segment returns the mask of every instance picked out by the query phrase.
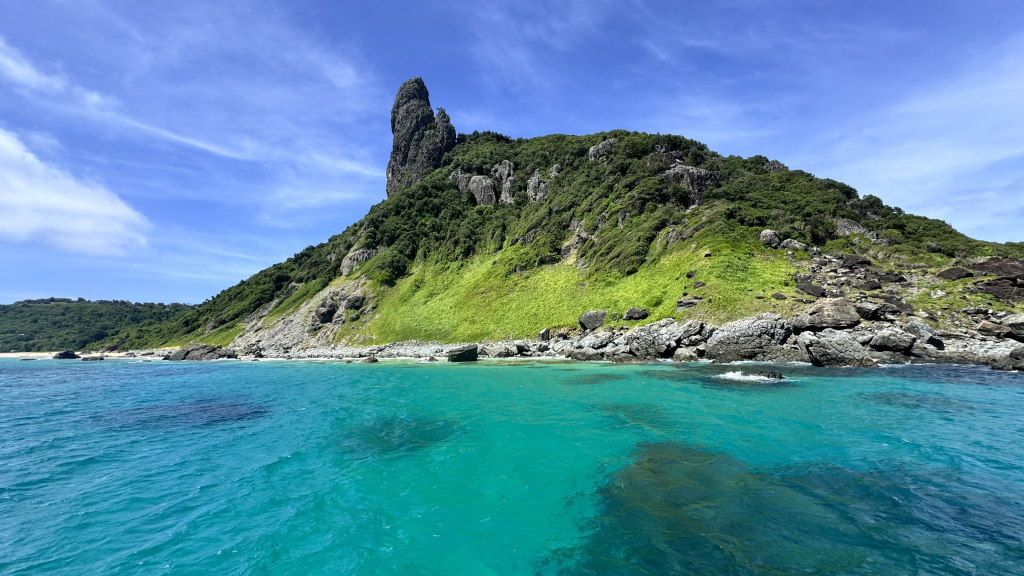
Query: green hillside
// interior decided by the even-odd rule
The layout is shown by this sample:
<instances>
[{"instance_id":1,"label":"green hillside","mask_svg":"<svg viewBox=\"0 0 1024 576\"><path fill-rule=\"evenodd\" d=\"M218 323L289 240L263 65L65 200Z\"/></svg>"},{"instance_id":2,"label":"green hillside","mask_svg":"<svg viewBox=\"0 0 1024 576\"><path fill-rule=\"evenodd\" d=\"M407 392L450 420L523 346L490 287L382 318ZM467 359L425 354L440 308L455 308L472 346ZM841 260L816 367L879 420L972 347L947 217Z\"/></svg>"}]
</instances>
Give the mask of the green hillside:
<instances>
[{"instance_id":1,"label":"green hillside","mask_svg":"<svg viewBox=\"0 0 1024 576\"><path fill-rule=\"evenodd\" d=\"M1000 244L969 239L944 222L910 215L871 196L862 197L849 185L787 168L762 156L722 156L698 142L678 136L616 131L584 136L555 135L517 140L496 133L459 134L456 146L444 155L441 167L429 172L420 182L374 206L364 218L339 234L243 281L193 309L145 329L128 328L105 340L135 347L202 341L227 345L243 328L242 321L265 306L271 307L264 324L286 315L328 286L369 278L376 310L338 329L337 341L378 342L415 338L457 342L513 334L527 336L546 326L569 326L586 309L624 310L631 305L649 308L652 319L674 315L676 302L684 293L701 296L702 303L685 314L722 321L764 310L785 311L799 303L754 297L779 292L796 296L793 279L798 263L809 258L806 251L769 250L757 238L765 227L828 253L865 254L894 268L909 263L944 265L982 256L1024 257L1023 244ZM504 160L516 170L506 187L510 202L479 206L472 191L459 188L458 176L490 176ZM373 257L343 275L340 264L354 250ZM861 225L861 233L838 237L838 218ZM618 141L592 159L591 148L610 139ZM537 201L538 183L542 183L547 196Z\"/></svg>"},{"instance_id":2,"label":"green hillside","mask_svg":"<svg viewBox=\"0 0 1024 576\"><path fill-rule=\"evenodd\" d=\"M88 301L83 299L50 298L22 301L9 305L0 305L0 352L24 351L82 350L90 347L97 348L105 344L118 344L127 335L138 341L160 341L160 336L154 337L151 332L155 327L167 325L192 310L191 306L180 304L135 303L124 301Z\"/></svg>"}]
</instances>

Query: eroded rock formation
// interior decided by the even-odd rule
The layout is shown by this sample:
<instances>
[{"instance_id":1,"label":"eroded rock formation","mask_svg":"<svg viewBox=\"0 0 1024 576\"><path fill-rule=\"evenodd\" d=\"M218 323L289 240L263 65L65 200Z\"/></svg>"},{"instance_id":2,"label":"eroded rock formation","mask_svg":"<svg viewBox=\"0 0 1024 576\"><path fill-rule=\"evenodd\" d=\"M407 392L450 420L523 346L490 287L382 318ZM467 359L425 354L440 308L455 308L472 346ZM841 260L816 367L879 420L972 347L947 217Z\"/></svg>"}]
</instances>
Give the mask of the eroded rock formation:
<instances>
[{"instance_id":1,"label":"eroded rock formation","mask_svg":"<svg viewBox=\"0 0 1024 576\"><path fill-rule=\"evenodd\" d=\"M404 82L400 87L391 112L391 122L393 137L393 148L387 170L387 197L391 196L417 183L430 171L440 167L444 154L453 148L456 142L456 132L444 110L439 107L436 117L430 105L428 91L421 78L417 77Z\"/></svg>"}]
</instances>

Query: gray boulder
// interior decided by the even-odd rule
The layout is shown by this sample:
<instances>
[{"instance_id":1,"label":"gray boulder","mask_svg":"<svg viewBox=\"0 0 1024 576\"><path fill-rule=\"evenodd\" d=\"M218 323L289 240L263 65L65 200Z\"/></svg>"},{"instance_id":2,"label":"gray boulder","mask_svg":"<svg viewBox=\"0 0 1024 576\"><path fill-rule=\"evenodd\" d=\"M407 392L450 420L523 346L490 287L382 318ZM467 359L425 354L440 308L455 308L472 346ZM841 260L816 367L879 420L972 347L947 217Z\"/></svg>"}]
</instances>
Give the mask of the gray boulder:
<instances>
[{"instance_id":1,"label":"gray boulder","mask_svg":"<svg viewBox=\"0 0 1024 576\"><path fill-rule=\"evenodd\" d=\"M417 77L404 82L400 87L392 108L391 125L393 136L393 148L386 172L387 178L386 192L388 197L417 183L429 172L440 167L444 154L453 148L456 142L456 132L444 110L439 108L436 117L432 110L427 89L421 78Z\"/></svg>"},{"instance_id":2,"label":"gray boulder","mask_svg":"<svg viewBox=\"0 0 1024 576\"><path fill-rule=\"evenodd\" d=\"M701 300L700 298L681 298L677 300L677 305L676 312L678 312L691 308L700 304Z\"/></svg>"},{"instance_id":3,"label":"gray boulder","mask_svg":"<svg viewBox=\"0 0 1024 576\"><path fill-rule=\"evenodd\" d=\"M641 320L647 318L649 314L647 310L634 307L630 307L627 311L623 316L623 320L631 321L634 320Z\"/></svg>"},{"instance_id":4,"label":"gray boulder","mask_svg":"<svg viewBox=\"0 0 1024 576\"><path fill-rule=\"evenodd\" d=\"M684 333L683 327L670 318L659 321L632 329L622 336L621 341L627 348L630 354L642 359L650 359L670 357L675 350Z\"/></svg>"},{"instance_id":5,"label":"gray boulder","mask_svg":"<svg viewBox=\"0 0 1024 576\"><path fill-rule=\"evenodd\" d=\"M603 359L603 355L600 351L589 348L580 348L572 350L568 355L568 358L579 361L594 361Z\"/></svg>"},{"instance_id":6,"label":"gray boulder","mask_svg":"<svg viewBox=\"0 0 1024 576\"><path fill-rule=\"evenodd\" d=\"M223 358L237 358L237 353L235 350L227 349L217 346L206 344L193 343L172 353L167 359L174 361L181 361L185 360L196 361L204 361L215 360Z\"/></svg>"},{"instance_id":7,"label":"gray boulder","mask_svg":"<svg viewBox=\"0 0 1024 576\"><path fill-rule=\"evenodd\" d=\"M1024 313L1018 313L1006 317L1000 320L1000 324L1009 328L1012 332L1011 336L1017 340L1024 342Z\"/></svg>"},{"instance_id":8,"label":"gray boulder","mask_svg":"<svg viewBox=\"0 0 1024 576\"><path fill-rule=\"evenodd\" d=\"M495 346L493 347L486 347L482 350L486 356L490 358L507 358L515 356L518 350L508 346Z\"/></svg>"},{"instance_id":9,"label":"gray boulder","mask_svg":"<svg viewBox=\"0 0 1024 576\"><path fill-rule=\"evenodd\" d=\"M998 338L1006 338L1012 335L1013 331L1009 328L1000 324L995 323L988 321L982 321L976 328L977 332L987 336Z\"/></svg>"},{"instance_id":10,"label":"gray boulder","mask_svg":"<svg viewBox=\"0 0 1024 576\"><path fill-rule=\"evenodd\" d=\"M1024 371L1024 347L1019 347L1010 351L1010 353L1004 358L999 359L994 362L992 366L995 369L1009 371L1015 370L1018 371Z\"/></svg>"},{"instance_id":11,"label":"gray boulder","mask_svg":"<svg viewBox=\"0 0 1024 576\"><path fill-rule=\"evenodd\" d=\"M789 323L776 313L763 313L758 315L725 324L715 330L707 342L706 356L717 362L726 362L758 359L767 348L783 344L792 334L792 329Z\"/></svg>"},{"instance_id":12,"label":"gray boulder","mask_svg":"<svg viewBox=\"0 0 1024 576\"><path fill-rule=\"evenodd\" d=\"M339 307L337 302L332 297L328 297L321 302L313 312L311 320L314 327L318 325L330 323L333 319Z\"/></svg>"},{"instance_id":13,"label":"gray boulder","mask_svg":"<svg viewBox=\"0 0 1024 576\"><path fill-rule=\"evenodd\" d=\"M781 241L777 233L774 230L766 229L759 234L759 240L766 246L770 248L775 249L780 246Z\"/></svg>"},{"instance_id":14,"label":"gray boulder","mask_svg":"<svg viewBox=\"0 0 1024 576\"><path fill-rule=\"evenodd\" d=\"M812 331L818 331L830 328L836 329L849 328L858 325L861 317L853 303L844 298L829 298L818 300L806 310L792 318L790 322L795 332Z\"/></svg>"},{"instance_id":15,"label":"gray boulder","mask_svg":"<svg viewBox=\"0 0 1024 576\"><path fill-rule=\"evenodd\" d=\"M800 334L797 340L797 344L806 354L811 363L817 366L836 366L877 367L876 363L868 354L864 347L848 334L827 327L819 333L804 332Z\"/></svg>"},{"instance_id":16,"label":"gray boulder","mask_svg":"<svg viewBox=\"0 0 1024 576\"><path fill-rule=\"evenodd\" d=\"M696 346L708 340L712 335L716 329L716 327L708 323L697 320L690 320L679 325L679 340L678 344L681 346Z\"/></svg>"},{"instance_id":17,"label":"gray boulder","mask_svg":"<svg viewBox=\"0 0 1024 576\"><path fill-rule=\"evenodd\" d=\"M923 320L917 317L909 317L904 327L904 331L915 336L918 342L924 343L934 347L940 350L944 348L943 341L935 335L934 330Z\"/></svg>"},{"instance_id":18,"label":"gray boulder","mask_svg":"<svg viewBox=\"0 0 1024 576\"><path fill-rule=\"evenodd\" d=\"M787 239L780 244L780 248L786 250L800 251L806 249L806 244L800 242L794 239Z\"/></svg>"},{"instance_id":19,"label":"gray boulder","mask_svg":"<svg viewBox=\"0 0 1024 576\"><path fill-rule=\"evenodd\" d=\"M587 335L578 342L577 347L582 348L587 348L600 349L604 348L614 340L616 339L616 334L608 331L598 331Z\"/></svg>"},{"instance_id":20,"label":"gray boulder","mask_svg":"<svg viewBox=\"0 0 1024 576\"><path fill-rule=\"evenodd\" d=\"M911 351L915 342L917 341L917 337L909 333L894 327L887 328L877 333L870 342L871 348L882 351L892 351L905 354Z\"/></svg>"},{"instance_id":21,"label":"gray boulder","mask_svg":"<svg viewBox=\"0 0 1024 576\"><path fill-rule=\"evenodd\" d=\"M581 327L587 330L593 330L603 325L607 315L607 311L601 310L597 311L591 310L580 315L578 321Z\"/></svg>"},{"instance_id":22,"label":"gray boulder","mask_svg":"<svg viewBox=\"0 0 1024 576\"><path fill-rule=\"evenodd\" d=\"M697 350L691 347L679 347L674 353L672 357L673 361L680 362L693 362L698 360L699 356Z\"/></svg>"},{"instance_id":23,"label":"gray boulder","mask_svg":"<svg viewBox=\"0 0 1024 576\"><path fill-rule=\"evenodd\" d=\"M545 328L541 330L536 339L536 341L541 342L545 342L550 340L551 333L549 328Z\"/></svg>"},{"instance_id":24,"label":"gray boulder","mask_svg":"<svg viewBox=\"0 0 1024 576\"><path fill-rule=\"evenodd\" d=\"M478 346L474 344L461 347L450 350L447 355L448 362L459 362L476 361L478 358Z\"/></svg>"}]
</instances>

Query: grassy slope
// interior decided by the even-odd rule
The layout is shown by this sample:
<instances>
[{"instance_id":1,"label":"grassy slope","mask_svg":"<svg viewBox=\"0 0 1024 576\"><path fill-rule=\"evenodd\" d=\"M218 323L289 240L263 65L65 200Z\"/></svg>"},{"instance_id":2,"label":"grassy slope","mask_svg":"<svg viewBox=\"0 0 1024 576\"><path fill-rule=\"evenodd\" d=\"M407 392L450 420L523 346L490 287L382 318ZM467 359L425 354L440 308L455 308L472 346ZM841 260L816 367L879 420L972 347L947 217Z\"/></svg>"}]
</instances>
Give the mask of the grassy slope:
<instances>
[{"instance_id":1,"label":"grassy slope","mask_svg":"<svg viewBox=\"0 0 1024 576\"><path fill-rule=\"evenodd\" d=\"M390 289L382 290L376 317L360 328L349 327L338 332L339 338L353 339L361 333L367 337L363 341L375 343L409 339L448 341L465 341L511 337L532 337L544 327L576 327L579 314L594 308L622 314L631 306L647 308L652 316L640 322L608 322L626 325L644 323L666 317L695 317L719 322L766 311L788 312L795 302L753 298L756 293L767 295L777 291L793 295L793 266L777 251L766 250L755 242L726 245L713 242L715 235L711 232L680 243L657 261L641 268L637 273L624 277L617 272L587 273L570 264L547 265L520 273L509 273L508 261L515 259L515 254L503 253L476 257L468 262L446 266L422 265ZM675 302L684 292L704 298L704 303L677 315ZM704 288L693 289L697 279L708 284ZM697 271L694 279L686 279L687 271Z\"/></svg>"}]
</instances>

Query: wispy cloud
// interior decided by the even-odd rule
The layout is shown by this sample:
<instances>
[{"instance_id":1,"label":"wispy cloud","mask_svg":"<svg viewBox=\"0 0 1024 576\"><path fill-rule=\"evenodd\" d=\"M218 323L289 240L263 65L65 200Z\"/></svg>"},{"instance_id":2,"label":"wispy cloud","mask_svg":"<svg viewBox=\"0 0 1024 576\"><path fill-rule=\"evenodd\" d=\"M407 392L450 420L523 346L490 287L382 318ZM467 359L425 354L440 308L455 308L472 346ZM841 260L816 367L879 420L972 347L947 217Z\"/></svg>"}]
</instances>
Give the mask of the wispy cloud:
<instances>
[{"instance_id":1,"label":"wispy cloud","mask_svg":"<svg viewBox=\"0 0 1024 576\"><path fill-rule=\"evenodd\" d=\"M804 161L818 170L848 182L865 194L876 194L891 203L925 215L947 219L956 226L985 214L990 224L986 229L975 227L976 231L985 233L985 238L1024 239L1018 220L992 215L983 198L991 193L1001 206L1024 204L1024 190L1012 183L1020 177L1019 169L1024 160L1024 109L1021 105L1021 96L1024 92L1024 37L1018 37L971 61L961 70L928 86L922 87L898 102L881 110L854 118L839 129L830 141L817 142ZM955 200L961 194L972 201L965 203Z\"/></svg>"},{"instance_id":2,"label":"wispy cloud","mask_svg":"<svg viewBox=\"0 0 1024 576\"><path fill-rule=\"evenodd\" d=\"M0 238L10 241L22 242L39 240L67 251L88 254L121 254L146 245L145 231L149 226L148 221L124 202L115 194L98 183L81 181L66 172L45 164L29 151L15 134L0 129Z\"/></svg>"}]
</instances>

